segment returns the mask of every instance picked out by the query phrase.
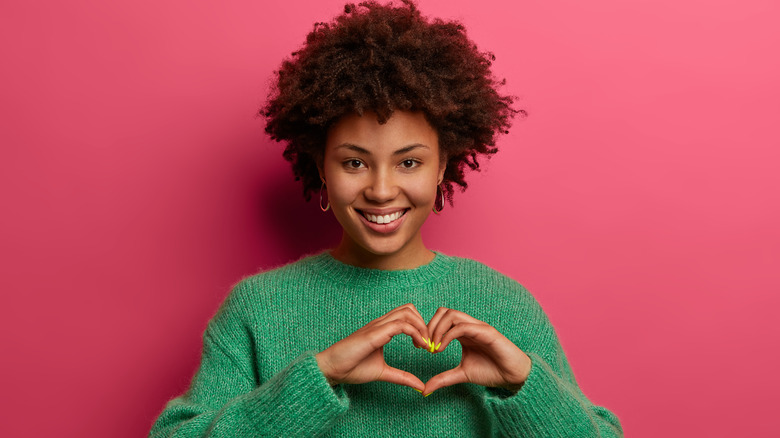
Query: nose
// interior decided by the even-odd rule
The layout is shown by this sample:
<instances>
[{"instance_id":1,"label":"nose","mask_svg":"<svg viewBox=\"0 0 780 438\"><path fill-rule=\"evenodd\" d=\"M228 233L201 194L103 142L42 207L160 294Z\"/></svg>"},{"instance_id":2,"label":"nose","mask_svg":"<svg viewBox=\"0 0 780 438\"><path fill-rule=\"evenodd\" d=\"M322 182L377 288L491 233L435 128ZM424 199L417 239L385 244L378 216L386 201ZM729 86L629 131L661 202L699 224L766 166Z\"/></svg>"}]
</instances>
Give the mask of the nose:
<instances>
[{"instance_id":1,"label":"nose","mask_svg":"<svg viewBox=\"0 0 780 438\"><path fill-rule=\"evenodd\" d=\"M399 188L391 172L382 170L376 172L372 175L371 179L364 192L365 198L370 201L380 204L388 202L396 198L399 192Z\"/></svg>"}]
</instances>

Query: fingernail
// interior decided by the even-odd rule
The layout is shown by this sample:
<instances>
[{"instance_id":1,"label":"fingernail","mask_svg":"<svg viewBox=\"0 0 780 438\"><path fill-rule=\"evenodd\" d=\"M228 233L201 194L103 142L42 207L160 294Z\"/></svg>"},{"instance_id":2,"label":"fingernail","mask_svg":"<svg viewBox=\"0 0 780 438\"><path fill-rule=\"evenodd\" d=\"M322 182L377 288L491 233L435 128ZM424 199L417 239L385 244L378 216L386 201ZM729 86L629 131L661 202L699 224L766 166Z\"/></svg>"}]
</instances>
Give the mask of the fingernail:
<instances>
[{"instance_id":1,"label":"fingernail","mask_svg":"<svg viewBox=\"0 0 780 438\"><path fill-rule=\"evenodd\" d=\"M440 348L441 344L441 342L435 347L435 350L439 351L437 350Z\"/></svg>"},{"instance_id":2,"label":"fingernail","mask_svg":"<svg viewBox=\"0 0 780 438\"><path fill-rule=\"evenodd\" d=\"M436 391L432 391L432 392L425 395L423 396L426 397L427 397L434 393Z\"/></svg>"},{"instance_id":3,"label":"fingernail","mask_svg":"<svg viewBox=\"0 0 780 438\"><path fill-rule=\"evenodd\" d=\"M431 339L431 342L429 344L429 352L433 353L435 345Z\"/></svg>"},{"instance_id":4,"label":"fingernail","mask_svg":"<svg viewBox=\"0 0 780 438\"><path fill-rule=\"evenodd\" d=\"M415 388L411 388L413 389L419 393L423 394L422 393L422 391Z\"/></svg>"}]
</instances>

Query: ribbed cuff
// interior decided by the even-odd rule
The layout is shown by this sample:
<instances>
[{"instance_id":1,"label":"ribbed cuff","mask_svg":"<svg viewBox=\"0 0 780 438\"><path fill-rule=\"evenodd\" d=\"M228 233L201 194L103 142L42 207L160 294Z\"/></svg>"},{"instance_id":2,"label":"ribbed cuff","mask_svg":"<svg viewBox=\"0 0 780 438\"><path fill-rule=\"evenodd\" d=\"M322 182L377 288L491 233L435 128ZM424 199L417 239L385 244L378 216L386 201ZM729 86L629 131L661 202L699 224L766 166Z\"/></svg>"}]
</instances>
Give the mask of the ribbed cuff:
<instances>
[{"instance_id":1,"label":"ribbed cuff","mask_svg":"<svg viewBox=\"0 0 780 438\"><path fill-rule=\"evenodd\" d=\"M592 435L595 425L589 416L587 406L570 390L571 386L560 378L541 357L533 353L528 353L533 365L528 378L519 392L513 395L508 391L489 391L485 397L486 406L493 413L497 423L496 425L506 436L560 437L565 436L587 437Z\"/></svg>"},{"instance_id":2,"label":"ribbed cuff","mask_svg":"<svg viewBox=\"0 0 780 438\"><path fill-rule=\"evenodd\" d=\"M314 351L307 351L300 355L284 369L249 394L247 414L247 421L255 425L260 436L317 436L328 430L349 407L349 400L341 385L331 388L317 363Z\"/></svg>"}]
</instances>

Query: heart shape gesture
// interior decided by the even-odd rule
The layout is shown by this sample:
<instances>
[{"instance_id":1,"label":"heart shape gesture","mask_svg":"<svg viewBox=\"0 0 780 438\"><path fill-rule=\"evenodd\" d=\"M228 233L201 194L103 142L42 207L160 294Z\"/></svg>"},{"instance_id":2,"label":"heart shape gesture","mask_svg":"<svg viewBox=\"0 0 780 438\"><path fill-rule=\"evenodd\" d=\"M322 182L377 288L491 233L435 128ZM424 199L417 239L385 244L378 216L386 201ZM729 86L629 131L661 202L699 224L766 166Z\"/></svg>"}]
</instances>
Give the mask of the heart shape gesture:
<instances>
[{"instance_id":1,"label":"heart shape gesture","mask_svg":"<svg viewBox=\"0 0 780 438\"><path fill-rule=\"evenodd\" d=\"M490 325L478 320L463 312L445 308L439 308L427 325L413 304L409 303L394 309L364 326L316 355L319 366L331 385L343 383L358 384L374 381L383 381L411 387L427 396L437 389L459 383L472 383L489 387L500 387L513 391L518 391L529 375L531 367L531 359L513 343ZM383 348L395 336L402 333L410 336L416 347L423 348L434 354L445 350L453 340L458 339L462 348L461 360L458 366L434 376L425 383L411 373L390 366L384 361Z\"/></svg>"}]
</instances>

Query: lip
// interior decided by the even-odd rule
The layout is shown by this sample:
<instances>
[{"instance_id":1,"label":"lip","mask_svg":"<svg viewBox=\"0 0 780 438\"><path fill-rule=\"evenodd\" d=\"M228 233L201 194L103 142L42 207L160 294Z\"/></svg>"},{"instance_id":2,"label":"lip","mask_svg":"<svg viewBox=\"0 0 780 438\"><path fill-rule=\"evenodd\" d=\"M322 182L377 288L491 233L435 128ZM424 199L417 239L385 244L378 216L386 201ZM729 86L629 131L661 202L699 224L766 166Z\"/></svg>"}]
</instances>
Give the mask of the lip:
<instances>
[{"instance_id":1,"label":"lip","mask_svg":"<svg viewBox=\"0 0 780 438\"><path fill-rule=\"evenodd\" d=\"M357 214L364 225L372 231L382 234L388 234L397 230L404 222L409 209L410 208L393 208L387 209L355 209ZM400 218L388 224L380 224L368 221L363 214L364 213L375 215L385 215L394 213L401 211L405 213Z\"/></svg>"},{"instance_id":2,"label":"lip","mask_svg":"<svg viewBox=\"0 0 780 438\"><path fill-rule=\"evenodd\" d=\"M384 208L380 209L374 208L365 208L367 209L360 208L356 208L355 211L376 215L384 215L396 213L395 212L408 210L410 208L399 207L394 208Z\"/></svg>"}]
</instances>

